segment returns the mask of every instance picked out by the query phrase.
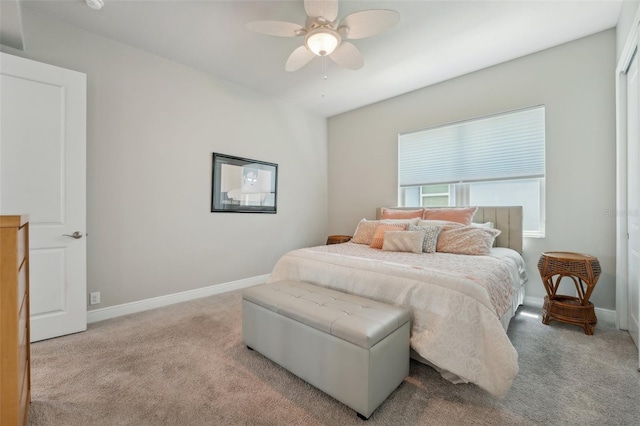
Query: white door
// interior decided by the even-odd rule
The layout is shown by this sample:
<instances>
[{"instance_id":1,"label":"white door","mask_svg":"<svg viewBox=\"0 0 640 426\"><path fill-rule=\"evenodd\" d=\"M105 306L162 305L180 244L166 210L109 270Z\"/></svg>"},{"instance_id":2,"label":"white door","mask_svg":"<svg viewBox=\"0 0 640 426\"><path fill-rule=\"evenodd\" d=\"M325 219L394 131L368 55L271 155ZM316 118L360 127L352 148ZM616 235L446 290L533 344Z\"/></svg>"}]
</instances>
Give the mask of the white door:
<instances>
[{"instance_id":1,"label":"white door","mask_svg":"<svg viewBox=\"0 0 640 426\"><path fill-rule=\"evenodd\" d=\"M86 75L80 73L10 55L0 53L0 214L28 213L30 217L30 257L31 339L35 341L86 330L86 240L84 236L86 227Z\"/></svg>"},{"instance_id":2,"label":"white door","mask_svg":"<svg viewBox=\"0 0 640 426\"><path fill-rule=\"evenodd\" d=\"M628 322L629 332L634 342L638 347L639 333L639 311L640 305L639 298L640 276L640 177L639 169L640 163L639 121L638 116L640 111L639 106L638 63L638 55L636 51L627 73L627 208L628 250Z\"/></svg>"}]
</instances>

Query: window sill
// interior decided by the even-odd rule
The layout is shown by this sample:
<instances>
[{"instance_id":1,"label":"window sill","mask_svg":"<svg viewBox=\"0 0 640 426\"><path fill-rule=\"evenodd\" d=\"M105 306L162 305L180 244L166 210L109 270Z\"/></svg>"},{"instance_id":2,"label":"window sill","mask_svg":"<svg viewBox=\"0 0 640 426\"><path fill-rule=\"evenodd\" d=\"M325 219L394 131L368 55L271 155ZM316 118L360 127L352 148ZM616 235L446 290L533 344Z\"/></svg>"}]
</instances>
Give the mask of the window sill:
<instances>
[{"instance_id":1,"label":"window sill","mask_svg":"<svg viewBox=\"0 0 640 426\"><path fill-rule=\"evenodd\" d=\"M523 237L526 238L538 238L540 239L545 238L545 234L544 232L532 231L523 231Z\"/></svg>"}]
</instances>

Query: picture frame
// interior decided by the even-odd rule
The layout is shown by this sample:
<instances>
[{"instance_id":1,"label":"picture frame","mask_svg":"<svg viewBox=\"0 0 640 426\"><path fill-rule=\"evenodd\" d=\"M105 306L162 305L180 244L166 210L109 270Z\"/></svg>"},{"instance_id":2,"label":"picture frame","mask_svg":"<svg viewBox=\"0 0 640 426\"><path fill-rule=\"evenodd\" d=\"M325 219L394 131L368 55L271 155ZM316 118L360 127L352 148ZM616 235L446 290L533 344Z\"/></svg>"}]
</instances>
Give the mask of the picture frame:
<instances>
[{"instance_id":1,"label":"picture frame","mask_svg":"<svg viewBox=\"0 0 640 426\"><path fill-rule=\"evenodd\" d=\"M256 213L277 213L277 180L278 164L217 153L212 154L212 183L211 212Z\"/></svg>"}]
</instances>

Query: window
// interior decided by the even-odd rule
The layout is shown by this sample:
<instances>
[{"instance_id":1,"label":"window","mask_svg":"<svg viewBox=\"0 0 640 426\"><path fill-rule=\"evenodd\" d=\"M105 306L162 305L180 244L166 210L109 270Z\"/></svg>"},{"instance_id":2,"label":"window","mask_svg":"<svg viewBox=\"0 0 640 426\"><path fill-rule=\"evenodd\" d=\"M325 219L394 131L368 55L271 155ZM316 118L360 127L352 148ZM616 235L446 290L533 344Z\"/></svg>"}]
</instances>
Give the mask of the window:
<instances>
[{"instance_id":1,"label":"window","mask_svg":"<svg viewBox=\"0 0 640 426\"><path fill-rule=\"evenodd\" d=\"M498 206L519 205L523 206L525 236L544 237L545 159L545 109L543 105L529 108L451 124L399 135L398 169L399 173L399 206L446 206L491 205Z\"/></svg>"}]
</instances>

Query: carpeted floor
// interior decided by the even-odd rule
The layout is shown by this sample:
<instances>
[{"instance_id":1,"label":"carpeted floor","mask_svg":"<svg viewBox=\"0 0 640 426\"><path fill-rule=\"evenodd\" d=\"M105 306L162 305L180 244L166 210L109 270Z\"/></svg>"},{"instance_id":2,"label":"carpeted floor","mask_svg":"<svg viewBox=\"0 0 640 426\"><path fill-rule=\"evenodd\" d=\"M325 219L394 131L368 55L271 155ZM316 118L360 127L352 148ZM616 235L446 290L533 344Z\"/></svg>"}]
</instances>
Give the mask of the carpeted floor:
<instances>
[{"instance_id":1,"label":"carpeted floor","mask_svg":"<svg viewBox=\"0 0 640 426\"><path fill-rule=\"evenodd\" d=\"M32 400L29 425L137 425L395 425L640 425L640 375L637 371L638 354L628 334L609 325L598 323L594 336L586 336L579 328L554 322L550 327L541 324L537 309L522 307L510 325L509 334L519 354L520 372L505 400L498 400L473 385L452 385L432 369L412 360L410 375L365 424L352 410L312 387L256 352L248 350L241 342L241 297L239 292L232 292L89 325L86 332L32 344Z\"/></svg>"}]
</instances>

